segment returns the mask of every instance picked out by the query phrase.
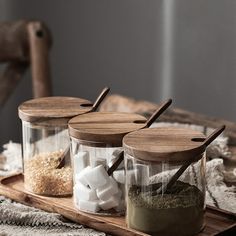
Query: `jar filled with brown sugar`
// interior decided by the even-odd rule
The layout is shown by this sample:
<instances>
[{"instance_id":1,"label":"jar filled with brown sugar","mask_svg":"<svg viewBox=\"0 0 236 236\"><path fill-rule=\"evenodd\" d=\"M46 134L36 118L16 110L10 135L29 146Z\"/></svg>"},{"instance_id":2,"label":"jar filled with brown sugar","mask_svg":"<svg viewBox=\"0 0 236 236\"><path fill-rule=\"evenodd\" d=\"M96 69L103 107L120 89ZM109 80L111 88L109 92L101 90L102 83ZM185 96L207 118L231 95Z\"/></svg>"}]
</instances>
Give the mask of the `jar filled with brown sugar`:
<instances>
[{"instance_id":1,"label":"jar filled with brown sugar","mask_svg":"<svg viewBox=\"0 0 236 236\"><path fill-rule=\"evenodd\" d=\"M127 133L140 129L146 126L146 118L140 115L136 114L112 112L94 112L72 118L69 122L69 132L71 139L71 154L74 180L73 195L75 206L78 210L90 213L102 215L122 215L125 211L125 203L124 198L125 176L124 165L122 161L115 169L112 168L120 157L123 157L122 140Z\"/></svg>"},{"instance_id":2,"label":"jar filled with brown sugar","mask_svg":"<svg viewBox=\"0 0 236 236\"><path fill-rule=\"evenodd\" d=\"M93 105L90 101L78 98L70 97L45 97L27 101L21 104L18 109L20 119L22 120L23 148L23 157L24 185L27 190L36 194L51 196L63 196L72 194L72 168L70 162L70 154L69 150L70 142L68 131L68 121L73 117L91 111Z\"/></svg>"},{"instance_id":3,"label":"jar filled with brown sugar","mask_svg":"<svg viewBox=\"0 0 236 236\"><path fill-rule=\"evenodd\" d=\"M144 232L151 235L174 236L186 236L195 235L203 229L204 225L205 197L205 147L204 143L205 137L202 133L188 129L172 127L164 127L139 130L126 135L123 140L123 146L125 154L126 190L126 197L127 211L126 222L128 227Z\"/></svg>"}]
</instances>

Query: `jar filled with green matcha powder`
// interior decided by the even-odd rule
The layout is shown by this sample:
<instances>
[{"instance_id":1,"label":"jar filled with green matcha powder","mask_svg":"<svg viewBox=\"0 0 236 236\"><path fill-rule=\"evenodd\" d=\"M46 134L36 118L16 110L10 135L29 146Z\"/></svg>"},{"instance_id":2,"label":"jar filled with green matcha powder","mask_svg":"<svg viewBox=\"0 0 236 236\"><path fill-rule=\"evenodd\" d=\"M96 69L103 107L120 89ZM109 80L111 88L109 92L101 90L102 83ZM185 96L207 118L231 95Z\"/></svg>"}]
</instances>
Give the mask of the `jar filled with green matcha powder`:
<instances>
[{"instance_id":1,"label":"jar filled with green matcha powder","mask_svg":"<svg viewBox=\"0 0 236 236\"><path fill-rule=\"evenodd\" d=\"M176 235L187 236L194 235L201 231L204 227L205 195L205 150L206 148L205 137L202 133L188 129L172 127L145 129L133 132L125 136L123 140L123 144L125 156L126 194L127 212L126 221L128 227L153 235L171 236Z\"/></svg>"}]
</instances>

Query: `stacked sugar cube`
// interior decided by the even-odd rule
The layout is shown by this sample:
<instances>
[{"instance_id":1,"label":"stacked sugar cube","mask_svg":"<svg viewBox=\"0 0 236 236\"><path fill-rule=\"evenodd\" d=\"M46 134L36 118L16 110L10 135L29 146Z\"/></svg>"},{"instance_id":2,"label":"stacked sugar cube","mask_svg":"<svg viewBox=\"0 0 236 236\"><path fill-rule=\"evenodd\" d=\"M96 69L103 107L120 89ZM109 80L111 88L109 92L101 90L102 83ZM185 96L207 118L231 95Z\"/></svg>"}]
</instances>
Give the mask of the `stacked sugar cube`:
<instances>
[{"instance_id":1,"label":"stacked sugar cube","mask_svg":"<svg viewBox=\"0 0 236 236\"><path fill-rule=\"evenodd\" d=\"M122 196L122 192L114 178L108 175L105 168L106 164L106 160L98 158L92 162L89 158L89 153L86 151L80 151L74 158L74 168L75 176L74 180L75 184L73 189L74 195L75 204L80 210L92 212L94 213L100 210L108 210L114 208L118 211L121 207L121 203L123 203Z\"/></svg>"},{"instance_id":2,"label":"stacked sugar cube","mask_svg":"<svg viewBox=\"0 0 236 236\"><path fill-rule=\"evenodd\" d=\"M125 186L125 181L128 181L128 183L133 184L137 183L148 184L149 178L149 170L146 165L136 165L136 169L132 170L128 170L125 177L125 173L124 166L121 165L120 168L114 171L112 176L108 176L106 168L110 159L89 157L89 151L79 151L74 157L74 187L73 191L75 204L79 210L95 213L101 210L107 210L114 209L118 212L124 210L125 206L124 196ZM101 154L98 156L102 156Z\"/></svg>"}]
</instances>

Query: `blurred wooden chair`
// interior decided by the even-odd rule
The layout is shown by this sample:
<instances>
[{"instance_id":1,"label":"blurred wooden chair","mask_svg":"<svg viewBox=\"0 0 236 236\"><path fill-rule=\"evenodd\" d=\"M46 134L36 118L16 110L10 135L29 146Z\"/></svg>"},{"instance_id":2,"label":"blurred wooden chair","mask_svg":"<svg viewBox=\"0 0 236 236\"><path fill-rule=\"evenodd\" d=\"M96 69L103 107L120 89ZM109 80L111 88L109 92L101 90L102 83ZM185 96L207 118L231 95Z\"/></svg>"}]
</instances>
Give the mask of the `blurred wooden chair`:
<instances>
[{"instance_id":1,"label":"blurred wooden chair","mask_svg":"<svg viewBox=\"0 0 236 236\"><path fill-rule=\"evenodd\" d=\"M52 95L51 79L50 75L49 58L49 50L52 44L51 36L47 27L41 21L33 21L19 20L21 21L9 22L0 22L0 63L6 64L6 67L0 77L0 109L4 104L13 92L18 83L22 78L27 69L31 67L32 82L33 98L48 96Z\"/></svg>"}]
</instances>

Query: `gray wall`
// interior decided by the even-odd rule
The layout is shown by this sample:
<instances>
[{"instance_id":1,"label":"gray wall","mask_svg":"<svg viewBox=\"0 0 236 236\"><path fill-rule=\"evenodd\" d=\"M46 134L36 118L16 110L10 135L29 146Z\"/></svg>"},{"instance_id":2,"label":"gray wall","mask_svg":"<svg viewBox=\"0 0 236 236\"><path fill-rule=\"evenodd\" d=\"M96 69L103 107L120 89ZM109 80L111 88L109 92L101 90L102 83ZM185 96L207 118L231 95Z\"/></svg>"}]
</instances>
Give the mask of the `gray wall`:
<instances>
[{"instance_id":1,"label":"gray wall","mask_svg":"<svg viewBox=\"0 0 236 236\"><path fill-rule=\"evenodd\" d=\"M187 0L177 0L175 3L175 16L173 44L172 79L172 88L171 93L178 105L187 109L231 120L236 122L236 13L236 0L192 0L187 4Z\"/></svg>"},{"instance_id":2,"label":"gray wall","mask_svg":"<svg viewBox=\"0 0 236 236\"><path fill-rule=\"evenodd\" d=\"M61 95L78 96L93 100L101 89L106 85L112 87L112 92L130 96L139 99L144 99L157 102L168 97L173 97L175 106L181 107L186 109L232 120L236 119L236 109L234 105L236 98L236 39L236 0L118 0L74 0L66 1L60 0L42 1L22 0L0 0L0 20L14 20L22 18L40 19L46 22L53 34L54 44L51 53L51 66L53 79L54 95ZM17 117L17 105L23 101L31 98L31 83L29 73L21 83L0 113L0 144L12 139L16 141L20 140L20 123Z\"/></svg>"}]
</instances>

